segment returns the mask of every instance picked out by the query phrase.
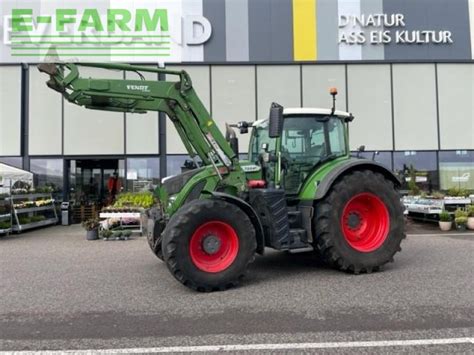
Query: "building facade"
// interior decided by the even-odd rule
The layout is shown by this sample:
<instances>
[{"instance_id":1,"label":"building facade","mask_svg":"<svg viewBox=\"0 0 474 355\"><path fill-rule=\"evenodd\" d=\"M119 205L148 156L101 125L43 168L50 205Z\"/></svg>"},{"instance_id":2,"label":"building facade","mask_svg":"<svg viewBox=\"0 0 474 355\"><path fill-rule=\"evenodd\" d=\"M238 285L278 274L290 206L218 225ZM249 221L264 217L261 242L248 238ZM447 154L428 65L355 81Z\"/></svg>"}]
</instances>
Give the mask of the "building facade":
<instances>
[{"instance_id":1,"label":"building facade","mask_svg":"<svg viewBox=\"0 0 474 355\"><path fill-rule=\"evenodd\" d=\"M212 26L212 34L203 44L183 46L182 63L168 64L167 68L184 69L190 74L197 92L222 130L225 122L252 121L267 117L270 103L274 101L286 107L328 107L332 104L327 90L331 87L338 87L337 108L354 113L355 119L350 125L351 151L365 144L364 156L382 162L403 177L411 167L415 170L418 184L425 190L446 190L454 187L474 189L474 0L421 0L417 1L383 0L182 0L183 12L204 17ZM174 127L160 118L158 113L128 114L87 110L65 102L59 94L47 88L45 75L38 72L35 62L27 63L5 63L0 65L0 161L35 172L37 184L54 184L64 198L79 201L100 199L105 192L107 178L117 171L122 178L124 189L133 191L158 182L160 177L178 173L187 156ZM124 73L83 68L82 76L123 79ZM241 135L240 150L245 157L249 135ZM147 75L147 80L158 80L157 75Z\"/></svg>"}]
</instances>

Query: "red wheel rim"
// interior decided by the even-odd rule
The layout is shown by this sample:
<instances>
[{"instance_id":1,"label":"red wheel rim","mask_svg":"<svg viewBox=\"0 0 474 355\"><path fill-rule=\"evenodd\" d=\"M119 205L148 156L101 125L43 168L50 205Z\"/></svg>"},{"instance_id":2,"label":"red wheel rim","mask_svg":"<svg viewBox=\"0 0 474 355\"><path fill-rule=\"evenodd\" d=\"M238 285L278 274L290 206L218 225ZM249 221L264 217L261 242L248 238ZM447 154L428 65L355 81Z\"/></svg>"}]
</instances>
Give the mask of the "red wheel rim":
<instances>
[{"instance_id":1,"label":"red wheel rim","mask_svg":"<svg viewBox=\"0 0 474 355\"><path fill-rule=\"evenodd\" d=\"M190 241L190 254L192 261L197 268L203 271L211 273L215 273L223 271L229 267L233 263L237 256L239 248L239 240L233 227L224 222L218 221L210 221L199 226L193 234Z\"/></svg>"},{"instance_id":2,"label":"red wheel rim","mask_svg":"<svg viewBox=\"0 0 474 355\"><path fill-rule=\"evenodd\" d=\"M384 242L388 235L390 224L390 220L388 210L386 206L380 198L371 193L360 193L351 198L344 207L341 220L342 231L346 241L353 248L362 252L371 252L379 248Z\"/></svg>"}]
</instances>

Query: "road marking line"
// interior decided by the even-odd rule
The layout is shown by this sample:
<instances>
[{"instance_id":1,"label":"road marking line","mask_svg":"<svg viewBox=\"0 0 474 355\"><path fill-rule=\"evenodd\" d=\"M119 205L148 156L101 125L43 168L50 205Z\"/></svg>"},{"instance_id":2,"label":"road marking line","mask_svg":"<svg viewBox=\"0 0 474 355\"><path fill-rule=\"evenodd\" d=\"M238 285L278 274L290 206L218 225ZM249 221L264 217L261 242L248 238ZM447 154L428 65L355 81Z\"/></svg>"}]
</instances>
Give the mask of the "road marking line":
<instances>
[{"instance_id":1,"label":"road marking line","mask_svg":"<svg viewBox=\"0 0 474 355\"><path fill-rule=\"evenodd\" d=\"M165 347L143 348L105 349L73 350L37 351L0 352L0 354L25 355L45 355L68 354L75 354L79 355L86 354L120 354L143 353L164 353L187 352L215 352L232 351L273 350L319 349L336 348L382 347L391 347L410 346L433 345L464 344L474 344L474 338L470 337L464 338L426 339L403 340L365 341L338 342L300 343L281 343L259 344L210 345L198 346L183 346Z\"/></svg>"},{"instance_id":2,"label":"road marking line","mask_svg":"<svg viewBox=\"0 0 474 355\"><path fill-rule=\"evenodd\" d=\"M410 237L413 236L474 236L474 233L424 233L421 233L417 234L408 234L406 235Z\"/></svg>"}]
</instances>

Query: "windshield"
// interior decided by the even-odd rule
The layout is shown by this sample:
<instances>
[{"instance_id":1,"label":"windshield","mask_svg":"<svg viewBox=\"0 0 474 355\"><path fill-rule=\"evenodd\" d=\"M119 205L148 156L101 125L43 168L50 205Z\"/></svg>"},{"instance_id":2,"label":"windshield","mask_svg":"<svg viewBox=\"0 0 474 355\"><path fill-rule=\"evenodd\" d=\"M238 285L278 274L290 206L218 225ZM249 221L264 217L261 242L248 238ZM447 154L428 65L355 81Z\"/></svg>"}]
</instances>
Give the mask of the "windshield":
<instances>
[{"instance_id":1,"label":"windshield","mask_svg":"<svg viewBox=\"0 0 474 355\"><path fill-rule=\"evenodd\" d=\"M326 122L322 120L323 116L312 116L305 115L301 116L291 116L285 118L284 127L282 137L282 153L295 162L300 161L307 161L307 157L313 164L329 153L337 156L346 154L346 145L344 131L344 125L341 119L334 117L327 120L327 138L324 128ZM267 119L253 129L250 143L249 160L253 162L257 162L259 153L261 152L262 144L267 143L269 146L269 151L275 151L275 139L269 138L268 133L268 121Z\"/></svg>"},{"instance_id":2,"label":"windshield","mask_svg":"<svg viewBox=\"0 0 474 355\"><path fill-rule=\"evenodd\" d=\"M288 194L297 194L299 190L307 177L316 165L325 161L346 155L346 141L343 121L337 117L300 115L302 116L293 116L285 118L281 140L281 148L282 164L284 171L282 175L282 184Z\"/></svg>"},{"instance_id":3,"label":"windshield","mask_svg":"<svg viewBox=\"0 0 474 355\"><path fill-rule=\"evenodd\" d=\"M345 155L345 139L343 122L337 118L331 118L328 120L323 120L324 117L318 116L309 116L293 116L285 118L281 146L282 155L290 161L294 163L303 163L309 165L314 165L320 160L330 155Z\"/></svg>"},{"instance_id":4,"label":"windshield","mask_svg":"<svg viewBox=\"0 0 474 355\"><path fill-rule=\"evenodd\" d=\"M288 193L297 193L302 184L314 166L327 160L346 155L347 153L345 132L343 120L334 116L330 117L321 115L294 115L285 117L281 139L281 151L282 167L285 171L282 175L282 183L285 187ZM249 159L253 162L257 163L262 144L269 143L269 151L275 151L275 139L268 138L268 121L264 121L263 123L254 128L251 144Z\"/></svg>"}]
</instances>

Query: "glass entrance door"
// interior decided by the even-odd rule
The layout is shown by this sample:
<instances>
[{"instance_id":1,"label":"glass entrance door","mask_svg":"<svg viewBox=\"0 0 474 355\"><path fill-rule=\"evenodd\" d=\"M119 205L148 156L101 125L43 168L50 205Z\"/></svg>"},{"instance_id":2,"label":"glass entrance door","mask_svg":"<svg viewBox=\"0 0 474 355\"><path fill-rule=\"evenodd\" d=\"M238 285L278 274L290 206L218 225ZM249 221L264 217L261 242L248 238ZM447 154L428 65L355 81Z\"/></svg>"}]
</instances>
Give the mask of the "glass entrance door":
<instances>
[{"instance_id":1,"label":"glass entrance door","mask_svg":"<svg viewBox=\"0 0 474 355\"><path fill-rule=\"evenodd\" d=\"M69 161L69 200L74 203L75 209L86 206L93 206L90 210L97 211L102 207L112 203L116 195L121 192L123 184L122 183L124 172L124 160L120 159L80 159Z\"/></svg>"}]
</instances>

